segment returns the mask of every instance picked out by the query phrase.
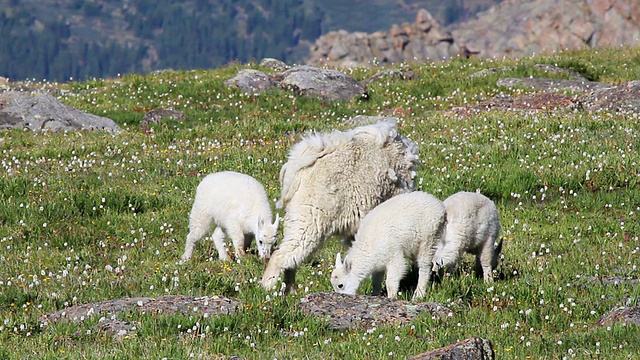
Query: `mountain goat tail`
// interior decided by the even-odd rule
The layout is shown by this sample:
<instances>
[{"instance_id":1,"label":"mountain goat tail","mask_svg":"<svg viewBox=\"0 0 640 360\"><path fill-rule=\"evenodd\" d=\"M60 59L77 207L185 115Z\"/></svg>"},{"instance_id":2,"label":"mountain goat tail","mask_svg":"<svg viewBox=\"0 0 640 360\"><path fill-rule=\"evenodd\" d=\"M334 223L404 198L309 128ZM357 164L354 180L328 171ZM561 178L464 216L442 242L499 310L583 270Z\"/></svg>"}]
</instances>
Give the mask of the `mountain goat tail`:
<instances>
[{"instance_id":1,"label":"mountain goat tail","mask_svg":"<svg viewBox=\"0 0 640 360\"><path fill-rule=\"evenodd\" d=\"M492 265L491 263L492 269L496 269L497 267L499 258L502 251L503 243L503 238L501 238L494 250L494 255L492 259Z\"/></svg>"}]
</instances>

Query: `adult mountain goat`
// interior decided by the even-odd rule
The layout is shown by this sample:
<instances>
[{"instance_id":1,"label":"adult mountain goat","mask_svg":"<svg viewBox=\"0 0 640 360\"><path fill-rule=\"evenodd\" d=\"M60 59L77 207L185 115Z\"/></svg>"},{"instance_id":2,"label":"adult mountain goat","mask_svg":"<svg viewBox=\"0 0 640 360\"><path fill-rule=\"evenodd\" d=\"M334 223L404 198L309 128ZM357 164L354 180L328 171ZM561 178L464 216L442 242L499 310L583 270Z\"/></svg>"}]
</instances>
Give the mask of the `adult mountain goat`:
<instances>
[{"instance_id":1,"label":"adult mountain goat","mask_svg":"<svg viewBox=\"0 0 640 360\"><path fill-rule=\"evenodd\" d=\"M339 234L351 240L358 229L361 219L377 205L397 194L413 191L415 187L416 167L418 160L418 150L414 143L398 134L395 122L381 122L376 124L357 127L348 131L335 131L307 136L290 149L289 158L280 171L281 196L276 206L284 209L282 242L274 252L265 270L261 283L265 289L274 289L278 282L278 278L284 271L285 294L291 290L295 282L296 269L313 253L322 246L329 236Z\"/></svg>"}]
</instances>

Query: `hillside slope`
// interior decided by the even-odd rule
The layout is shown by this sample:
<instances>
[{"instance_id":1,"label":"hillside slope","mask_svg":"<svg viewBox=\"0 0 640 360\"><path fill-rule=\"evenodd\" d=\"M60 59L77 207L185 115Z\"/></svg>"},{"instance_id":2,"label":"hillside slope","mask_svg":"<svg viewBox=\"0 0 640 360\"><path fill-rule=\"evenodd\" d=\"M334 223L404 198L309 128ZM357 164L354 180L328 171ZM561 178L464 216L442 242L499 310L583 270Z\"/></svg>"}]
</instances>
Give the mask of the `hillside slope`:
<instances>
[{"instance_id":1,"label":"hillside slope","mask_svg":"<svg viewBox=\"0 0 640 360\"><path fill-rule=\"evenodd\" d=\"M372 32L385 29L392 24L412 20L418 8L426 8L446 22L465 19L475 12L487 8L498 0L458 0L449 2L446 7L436 0L321 1L317 0L224 0L220 1L202 0L160 1L146 0L89 1L71 0L0 0L0 34L11 34L0 38L0 76L16 79L34 78L61 81L94 77L112 77L122 73L143 72L171 68L178 69L215 68L235 60L246 62L267 57L274 57L290 63L301 62L308 56L310 45L322 34L335 29Z\"/></svg>"}]
</instances>

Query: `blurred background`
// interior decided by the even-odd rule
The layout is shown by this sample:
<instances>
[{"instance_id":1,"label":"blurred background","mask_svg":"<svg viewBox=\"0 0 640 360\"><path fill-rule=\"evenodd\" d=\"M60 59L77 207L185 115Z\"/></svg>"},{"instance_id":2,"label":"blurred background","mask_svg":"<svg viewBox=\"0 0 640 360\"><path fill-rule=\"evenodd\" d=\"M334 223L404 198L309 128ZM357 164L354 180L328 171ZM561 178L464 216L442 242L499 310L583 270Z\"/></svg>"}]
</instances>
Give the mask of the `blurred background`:
<instances>
[{"instance_id":1,"label":"blurred background","mask_svg":"<svg viewBox=\"0 0 640 360\"><path fill-rule=\"evenodd\" d=\"M233 62L248 63L270 57L292 64L355 66L373 62L386 63L438 61L457 56L497 57L527 55L544 51L638 43L640 18L640 0L447 0L173 0L0 0L0 75L14 80L29 79L65 82L71 80L112 77L131 72L142 73L166 69L203 69L220 67Z\"/></svg>"}]
</instances>

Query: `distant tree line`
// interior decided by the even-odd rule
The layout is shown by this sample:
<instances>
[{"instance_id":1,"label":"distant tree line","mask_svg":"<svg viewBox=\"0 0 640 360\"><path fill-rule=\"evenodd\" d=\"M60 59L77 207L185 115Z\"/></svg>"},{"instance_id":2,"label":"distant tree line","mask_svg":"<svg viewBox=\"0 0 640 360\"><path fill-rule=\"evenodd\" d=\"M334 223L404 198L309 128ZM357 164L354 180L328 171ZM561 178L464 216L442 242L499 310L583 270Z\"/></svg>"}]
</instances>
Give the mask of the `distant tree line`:
<instances>
[{"instance_id":1,"label":"distant tree line","mask_svg":"<svg viewBox=\"0 0 640 360\"><path fill-rule=\"evenodd\" d=\"M92 77L113 77L120 73L139 72L165 68L181 69L218 67L234 60L246 62L271 56L291 63L297 60L292 50L302 39L312 41L321 35L321 23L323 16L319 9L311 7L302 0L202 0L183 1L167 0L130 0L123 16L127 26L121 34L133 34L133 41L103 36L87 39L73 33L70 25L59 17L51 16L45 20L36 18L34 10L15 4L11 12L0 7L0 75L14 79L43 79L54 81L82 80ZM111 16L100 3L77 0L66 11L108 23Z\"/></svg>"}]
</instances>

